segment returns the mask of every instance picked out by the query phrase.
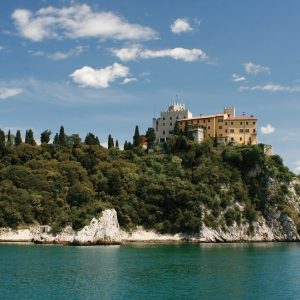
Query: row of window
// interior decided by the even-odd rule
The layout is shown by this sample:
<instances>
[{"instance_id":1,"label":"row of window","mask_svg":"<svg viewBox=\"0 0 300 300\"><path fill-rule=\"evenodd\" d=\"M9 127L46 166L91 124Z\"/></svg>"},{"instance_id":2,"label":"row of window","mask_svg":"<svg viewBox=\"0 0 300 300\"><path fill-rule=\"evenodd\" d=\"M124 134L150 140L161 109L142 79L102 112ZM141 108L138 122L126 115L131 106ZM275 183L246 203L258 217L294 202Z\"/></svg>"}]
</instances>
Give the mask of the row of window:
<instances>
[{"instance_id":1,"label":"row of window","mask_svg":"<svg viewBox=\"0 0 300 300\"><path fill-rule=\"evenodd\" d=\"M200 120L195 121L197 120L193 121L188 121L188 124L200 124ZM243 125L244 122L245 125L249 125L249 121L243 122L241 122L240 120L239 124L242 125ZM230 125L234 125L234 123L237 124L237 122L235 122L231 121L230 124ZM223 122L223 119L218 119L218 122ZM254 121L251 123L254 125L257 123ZM206 121L207 120L202 120L202 123L205 123ZM228 125L229 122L228 123L226 120L225 125ZM184 122L180 122L180 125L183 125ZM210 119L208 119L207 122L210 123Z\"/></svg>"}]
</instances>

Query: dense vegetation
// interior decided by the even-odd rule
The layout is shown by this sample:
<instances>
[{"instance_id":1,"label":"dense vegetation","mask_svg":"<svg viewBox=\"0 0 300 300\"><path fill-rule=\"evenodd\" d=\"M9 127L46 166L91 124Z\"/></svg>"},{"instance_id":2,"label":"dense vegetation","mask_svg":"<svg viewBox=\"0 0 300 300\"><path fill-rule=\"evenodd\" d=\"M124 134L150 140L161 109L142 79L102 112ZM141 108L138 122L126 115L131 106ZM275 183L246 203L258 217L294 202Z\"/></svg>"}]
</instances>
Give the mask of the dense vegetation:
<instances>
[{"instance_id":1,"label":"dense vegetation","mask_svg":"<svg viewBox=\"0 0 300 300\"><path fill-rule=\"evenodd\" d=\"M26 143L23 143L18 131L15 137L7 136L0 129L0 227L8 226L13 227L31 223L50 224L56 232L69 223L75 229L79 229L90 221L92 217L100 214L103 209L113 207L117 210L120 225L128 229L138 225L156 229L162 232L197 232L203 224L213 227L231 225L237 223L255 221L259 215L265 215L269 209L276 206L294 218L299 218L285 202L285 195L289 193L288 186L293 174L285 167L279 155L265 156L262 145L232 146L216 146L211 140L196 144L185 136L177 136L170 145L146 150L139 145L137 128L132 143L126 143L126 150L122 151L114 143L113 138L109 135L109 150L101 147L97 137L89 133L83 143L78 135L67 136L62 127L59 133L55 135L53 144L49 144L51 132L46 130L41 135L42 144L37 146L31 130L26 132ZM148 129L149 140L153 139L153 132ZM300 195L300 187L296 189Z\"/></svg>"}]
</instances>

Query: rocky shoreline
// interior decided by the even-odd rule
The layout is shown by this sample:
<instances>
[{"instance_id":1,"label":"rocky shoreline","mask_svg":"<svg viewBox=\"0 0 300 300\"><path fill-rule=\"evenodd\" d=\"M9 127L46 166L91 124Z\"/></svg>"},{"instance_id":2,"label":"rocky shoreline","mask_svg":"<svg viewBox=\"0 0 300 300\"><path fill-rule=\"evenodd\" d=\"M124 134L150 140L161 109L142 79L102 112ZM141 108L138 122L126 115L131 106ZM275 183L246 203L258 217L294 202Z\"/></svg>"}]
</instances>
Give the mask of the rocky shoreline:
<instances>
[{"instance_id":1,"label":"rocky shoreline","mask_svg":"<svg viewBox=\"0 0 300 300\"><path fill-rule=\"evenodd\" d=\"M43 244L56 244L80 246L93 245L116 245L133 242L178 242L205 243L254 242L296 241L300 241L300 237L292 220L289 216L281 217L280 223L276 218L271 222L267 223L265 219L261 217L258 221L250 225L249 224L239 225L235 224L225 229L215 229L204 226L198 235L176 234L161 234L151 230L146 230L141 227L136 228L133 232L126 232L120 229L117 217L117 212L113 209L106 209L98 219L93 218L90 223L82 229L76 232L68 225L63 231L56 235L51 234L51 226L32 226L28 228L15 230L8 228L0 228L0 242L15 242Z\"/></svg>"}]
</instances>

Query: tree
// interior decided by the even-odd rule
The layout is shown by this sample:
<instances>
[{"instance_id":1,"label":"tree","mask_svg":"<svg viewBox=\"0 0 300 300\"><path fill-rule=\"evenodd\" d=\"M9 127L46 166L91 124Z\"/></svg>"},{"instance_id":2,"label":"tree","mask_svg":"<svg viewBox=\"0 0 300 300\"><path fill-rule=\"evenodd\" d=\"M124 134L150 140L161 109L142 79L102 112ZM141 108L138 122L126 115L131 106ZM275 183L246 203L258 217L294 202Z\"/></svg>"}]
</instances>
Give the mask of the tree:
<instances>
[{"instance_id":1,"label":"tree","mask_svg":"<svg viewBox=\"0 0 300 300\"><path fill-rule=\"evenodd\" d=\"M75 147L79 146L81 143L81 139L79 135L77 134L73 134L69 136L66 136L66 144Z\"/></svg>"},{"instance_id":2,"label":"tree","mask_svg":"<svg viewBox=\"0 0 300 300\"><path fill-rule=\"evenodd\" d=\"M5 147L5 135L4 130L3 132L0 128L0 150L2 153Z\"/></svg>"},{"instance_id":3,"label":"tree","mask_svg":"<svg viewBox=\"0 0 300 300\"><path fill-rule=\"evenodd\" d=\"M12 139L10 130L9 129L7 136L7 140L6 144L7 146L11 146L12 144Z\"/></svg>"},{"instance_id":4,"label":"tree","mask_svg":"<svg viewBox=\"0 0 300 300\"><path fill-rule=\"evenodd\" d=\"M148 149L152 148L154 145L156 137L155 133L154 128L148 128L146 134L147 141L147 145Z\"/></svg>"},{"instance_id":5,"label":"tree","mask_svg":"<svg viewBox=\"0 0 300 300\"><path fill-rule=\"evenodd\" d=\"M57 132L54 137L53 144L59 144L59 137Z\"/></svg>"},{"instance_id":6,"label":"tree","mask_svg":"<svg viewBox=\"0 0 300 300\"><path fill-rule=\"evenodd\" d=\"M98 137L94 135L95 134L89 132L86 137L84 143L87 145L100 145L100 143Z\"/></svg>"},{"instance_id":7,"label":"tree","mask_svg":"<svg viewBox=\"0 0 300 300\"><path fill-rule=\"evenodd\" d=\"M133 147L136 147L140 146L141 142L140 134L139 132L139 128L137 125L135 128L135 132L133 138Z\"/></svg>"},{"instance_id":8,"label":"tree","mask_svg":"<svg viewBox=\"0 0 300 300\"><path fill-rule=\"evenodd\" d=\"M108 139L108 149L109 149L113 147L114 147L114 141L111 135L112 134L109 134Z\"/></svg>"},{"instance_id":9,"label":"tree","mask_svg":"<svg viewBox=\"0 0 300 300\"><path fill-rule=\"evenodd\" d=\"M20 130L17 130L15 140L14 142L16 146L20 145L22 142L22 140Z\"/></svg>"},{"instance_id":10,"label":"tree","mask_svg":"<svg viewBox=\"0 0 300 300\"><path fill-rule=\"evenodd\" d=\"M41 135L41 143L44 144L48 144L50 140L51 132L50 130L46 130L42 132Z\"/></svg>"},{"instance_id":11,"label":"tree","mask_svg":"<svg viewBox=\"0 0 300 300\"><path fill-rule=\"evenodd\" d=\"M177 122L176 120L173 132L174 135L180 135L181 133L179 126L178 120Z\"/></svg>"},{"instance_id":12,"label":"tree","mask_svg":"<svg viewBox=\"0 0 300 300\"><path fill-rule=\"evenodd\" d=\"M37 144L36 143L34 139L33 132L30 128L29 130L26 130L25 139L25 143L29 144L33 146Z\"/></svg>"},{"instance_id":13,"label":"tree","mask_svg":"<svg viewBox=\"0 0 300 300\"><path fill-rule=\"evenodd\" d=\"M119 145L118 140L116 140L115 147L119 149Z\"/></svg>"},{"instance_id":14,"label":"tree","mask_svg":"<svg viewBox=\"0 0 300 300\"><path fill-rule=\"evenodd\" d=\"M63 146L66 145L66 136L64 131L64 127L62 126L61 125L58 137L58 140L59 144Z\"/></svg>"}]
</instances>

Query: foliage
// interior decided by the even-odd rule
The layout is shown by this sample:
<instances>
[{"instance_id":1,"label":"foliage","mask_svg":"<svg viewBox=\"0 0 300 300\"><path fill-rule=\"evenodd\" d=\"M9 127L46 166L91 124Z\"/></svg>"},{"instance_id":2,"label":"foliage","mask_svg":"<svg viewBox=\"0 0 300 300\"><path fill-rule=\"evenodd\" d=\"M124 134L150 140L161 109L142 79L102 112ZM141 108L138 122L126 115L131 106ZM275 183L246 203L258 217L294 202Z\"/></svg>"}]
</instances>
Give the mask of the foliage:
<instances>
[{"instance_id":1,"label":"foliage","mask_svg":"<svg viewBox=\"0 0 300 300\"><path fill-rule=\"evenodd\" d=\"M114 207L117 211L120 225L128 229L141 225L164 232L185 232L194 233L199 231L203 224L215 228L246 222L253 223L271 207L278 207L287 215L298 218L284 200L289 182L294 175L285 167L278 156L265 156L261 145L223 146L214 146L213 141L207 141L197 144L184 135L176 136L172 142L163 149L154 148L151 154L126 142L123 152L115 146L107 149L100 146L98 138L91 133L87 135L83 144L78 134L66 136L62 127L53 144L49 144L50 132L44 131L44 141L39 147L30 141L29 129L27 133L27 142L17 145L5 145L5 134L0 129L0 227L6 226L15 227L19 225L36 223L52 225L53 231L57 232L70 223L76 230L88 224L92 217L99 215L105 207ZM138 145L139 133L137 128L134 142ZM298 184L295 188L298 195L300 189ZM271 188L270 177L273 181Z\"/></svg>"}]
</instances>

